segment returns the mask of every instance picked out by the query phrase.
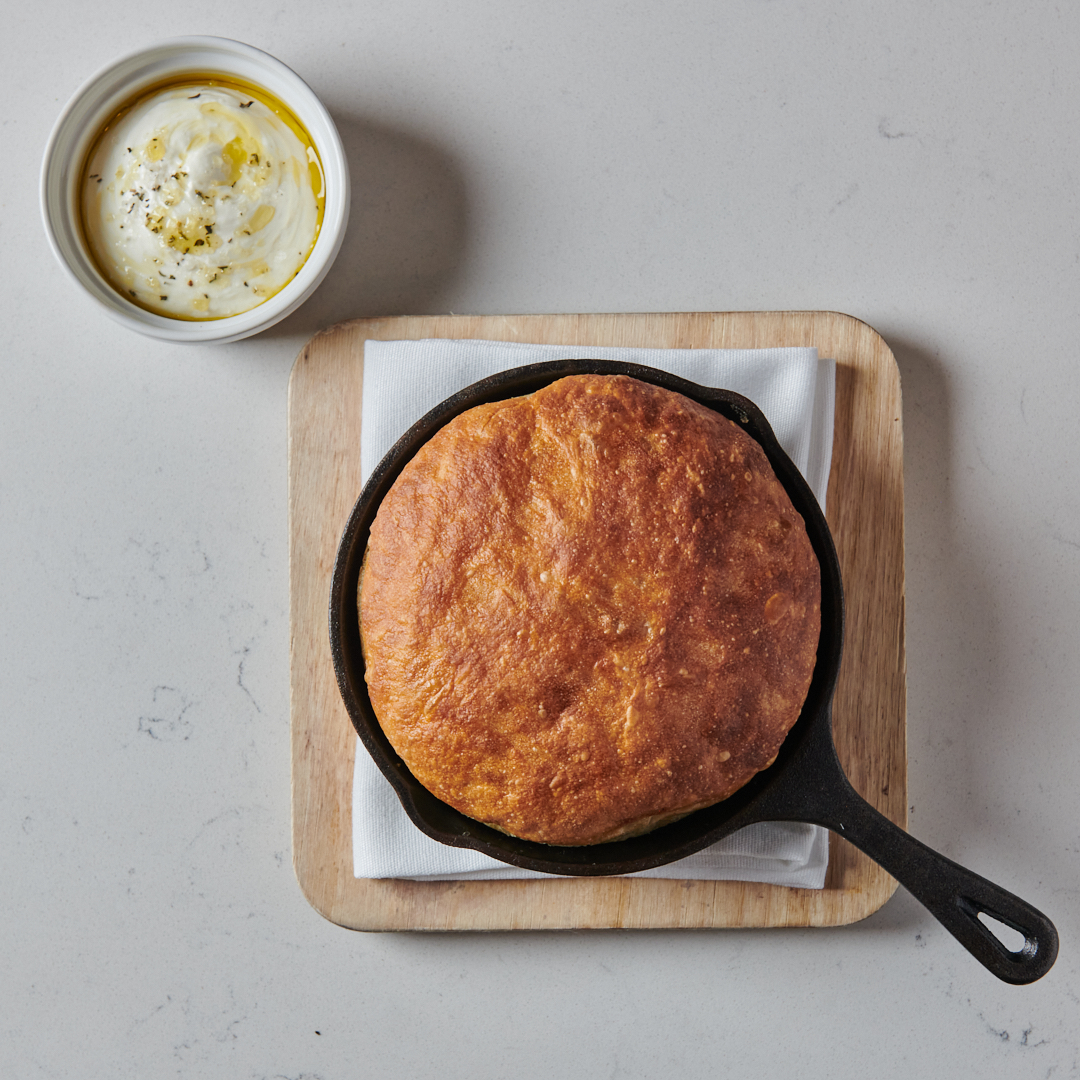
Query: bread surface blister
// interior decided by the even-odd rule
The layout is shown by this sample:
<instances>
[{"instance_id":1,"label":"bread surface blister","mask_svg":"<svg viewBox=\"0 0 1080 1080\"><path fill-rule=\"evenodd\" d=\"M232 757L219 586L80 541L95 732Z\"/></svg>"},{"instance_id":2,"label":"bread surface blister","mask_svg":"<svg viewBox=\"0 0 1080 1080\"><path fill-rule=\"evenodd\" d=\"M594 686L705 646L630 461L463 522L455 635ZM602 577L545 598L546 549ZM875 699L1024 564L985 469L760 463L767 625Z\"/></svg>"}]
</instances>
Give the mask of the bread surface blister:
<instances>
[{"instance_id":1,"label":"bread surface blister","mask_svg":"<svg viewBox=\"0 0 1080 1080\"><path fill-rule=\"evenodd\" d=\"M638 834L725 799L771 763L802 708L814 669L820 626L820 571L803 523L756 441L731 421L682 395L622 376L581 375L564 378L531 395L479 406L449 422L416 453L384 499L372 526L358 592L368 695L387 738L418 780L439 798L473 819L524 839L559 845L595 844Z\"/></svg>"}]
</instances>

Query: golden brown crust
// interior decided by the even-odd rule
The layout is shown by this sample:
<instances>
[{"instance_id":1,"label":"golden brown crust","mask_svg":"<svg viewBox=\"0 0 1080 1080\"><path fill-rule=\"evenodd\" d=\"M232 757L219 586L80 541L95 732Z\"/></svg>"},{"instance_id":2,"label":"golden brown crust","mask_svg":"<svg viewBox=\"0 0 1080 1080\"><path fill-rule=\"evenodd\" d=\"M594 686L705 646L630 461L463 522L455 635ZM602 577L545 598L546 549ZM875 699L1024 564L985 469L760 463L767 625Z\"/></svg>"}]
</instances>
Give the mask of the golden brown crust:
<instances>
[{"instance_id":1,"label":"golden brown crust","mask_svg":"<svg viewBox=\"0 0 1080 1080\"><path fill-rule=\"evenodd\" d=\"M361 628L370 698L387 737L420 782L463 813L514 835L551 844L586 845L640 832L727 797L772 761L799 713L814 669L820 622L820 573L804 526L757 443L731 421L679 394L621 376L567 377L527 397L483 405L456 418L420 449L385 498L371 530L360 587Z\"/></svg>"}]
</instances>

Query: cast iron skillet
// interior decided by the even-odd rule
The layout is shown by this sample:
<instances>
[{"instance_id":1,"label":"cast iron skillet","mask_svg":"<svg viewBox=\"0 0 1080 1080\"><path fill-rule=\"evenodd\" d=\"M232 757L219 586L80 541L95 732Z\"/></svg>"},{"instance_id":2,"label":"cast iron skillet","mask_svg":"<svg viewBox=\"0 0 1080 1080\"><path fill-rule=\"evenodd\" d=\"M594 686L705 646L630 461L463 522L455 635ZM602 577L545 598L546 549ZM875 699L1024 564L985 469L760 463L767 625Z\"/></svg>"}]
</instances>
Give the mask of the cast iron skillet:
<instances>
[{"instance_id":1,"label":"cast iron skillet","mask_svg":"<svg viewBox=\"0 0 1080 1080\"><path fill-rule=\"evenodd\" d=\"M762 412L746 398L732 392L704 387L652 368L599 360L566 360L519 367L482 380L451 396L412 426L379 464L360 494L341 540L332 581L329 616L332 656L341 693L358 735L394 788L411 820L425 833L444 844L472 848L517 867L563 875L624 875L682 859L748 824L763 821L796 821L824 825L856 845L911 891L973 955L1002 980L1016 984L1030 983L1048 972L1058 953L1058 937L1052 922L1026 902L931 850L888 820L855 792L841 768L831 736L831 703L841 659L844 610L840 568L825 518L806 482L779 445ZM564 376L583 373L622 374L679 392L737 422L758 441L805 523L822 571L822 622L816 667L801 715L786 739L774 764L728 799L646 835L585 847L549 846L508 836L470 819L434 797L416 781L384 736L367 695L358 623L357 585L369 530L384 495L419 447L455 416L479 404L530 393ZM1019 932L1026 939L1018 952L1010 952L977 917L981 911Z\"/></svg>"}]
</instances>

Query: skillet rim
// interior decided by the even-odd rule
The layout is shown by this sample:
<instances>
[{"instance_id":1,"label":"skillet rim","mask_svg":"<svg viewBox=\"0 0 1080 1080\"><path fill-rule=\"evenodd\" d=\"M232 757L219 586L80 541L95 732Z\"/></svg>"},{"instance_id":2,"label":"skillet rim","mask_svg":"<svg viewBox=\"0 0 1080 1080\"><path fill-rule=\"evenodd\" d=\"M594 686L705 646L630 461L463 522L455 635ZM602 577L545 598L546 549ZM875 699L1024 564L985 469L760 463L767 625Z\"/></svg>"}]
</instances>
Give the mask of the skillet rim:
<instances>
[{"instance_id":1,"label":"skillet rim","mask_svg":"<svg viewBox=\"0 0 1080 1080\"><path fill-rule=\"evenodd\" d=\"M549 361L507 369L460 389L423 415L395 443L373 471L355 503L340 540L331 583L329 621L331 653L339 691L360 740L392 787L412 822L430 837L449 846L470 848L518 868L565 876L623 875L651 869L691 855L748 824L768 820L811 821L813 816L800 814L800 790L784 780L806 775L806 770L789 768L796 756L834 753L831 738L831 702L842 656L844 605L839 563L828 525L814 494L777 440L761 409L745 396L721 388L709 387L645 365L587 358ZM803 520L820 566L822 605L818 653L811 684L800 715L782 745L775 762L726 799L641 836L580 847L549 845L509 836L461 814L428 792L413 776L385 738L367 695L359 633L358 579L370 527L383 497L416 451L440 428L475 405L527 394L566 376L578 374L624 375L680 393L736 422L758 442Z\"/></svg>"}]
</instances>

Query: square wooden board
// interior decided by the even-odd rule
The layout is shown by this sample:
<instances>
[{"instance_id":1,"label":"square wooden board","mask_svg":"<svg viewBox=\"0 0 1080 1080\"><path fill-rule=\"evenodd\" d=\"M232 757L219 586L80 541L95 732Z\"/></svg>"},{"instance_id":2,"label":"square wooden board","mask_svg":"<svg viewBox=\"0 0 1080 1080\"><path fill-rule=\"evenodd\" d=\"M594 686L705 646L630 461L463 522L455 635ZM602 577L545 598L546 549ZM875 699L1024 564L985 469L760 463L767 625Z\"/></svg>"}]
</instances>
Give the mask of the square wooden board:
<instances>
[{"instance_id":1,"label":"square wooden board","mask_svg":"<svg viewBox=\"0 0 1080 1080\"><path fill-rule=\"evenodd\" d=\"M837 362L834 449L827 498L828 518L839 554L846 594L846 642L833 714L836 750L856 790L893 821L907 827L902 430L899 373L888 346L874 330L850 316L831 312L738 312L725 313L512 316L411 316L351 321L320 333L304 348L293 367L289 392L290 675L294 868L302 890L315 909L337 925L364 930L453 930L809 926L843 925L875 912L897 888L894 879L847 842L833 834L825 888L817 891L741 882L626 878L560 878L511 881L428 882L358 879L352 873L351 794L356 737L338 692L329 651L328 608L331 575L339 538L361 488L359 454L365 340L464 338L572 345L681 348L751 348L810 345Z\"/></svg>"}]
</instances>

